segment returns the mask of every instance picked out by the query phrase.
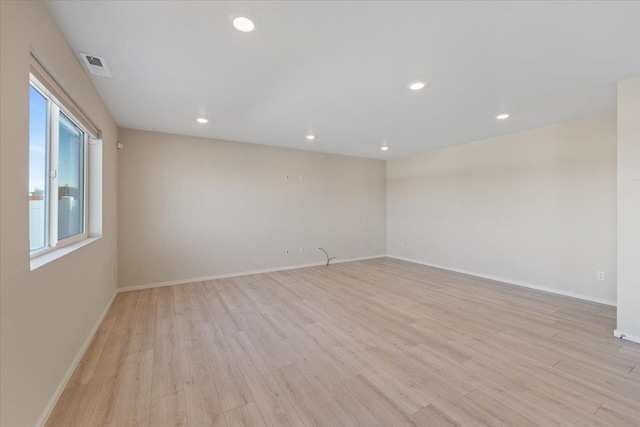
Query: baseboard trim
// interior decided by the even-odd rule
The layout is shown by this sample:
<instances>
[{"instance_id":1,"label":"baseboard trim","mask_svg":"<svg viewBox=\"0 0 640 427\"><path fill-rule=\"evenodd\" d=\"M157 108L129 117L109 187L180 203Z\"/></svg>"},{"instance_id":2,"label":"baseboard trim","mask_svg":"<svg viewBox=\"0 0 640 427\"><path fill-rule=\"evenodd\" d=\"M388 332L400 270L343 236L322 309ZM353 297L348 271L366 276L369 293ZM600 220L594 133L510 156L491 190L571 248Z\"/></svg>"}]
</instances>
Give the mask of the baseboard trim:
<instances>
[{"instance_id":1,"label":"baseboard trim","mask_svg":"<svg viewBox=\"0 0 640 427\"><path fill-rule=\"evenodd\" d=\"M621 339L632 342L640 344L640 336L627 334L617 329L615 330L614 331L614 336Z\"/></svg>"},{"instance_id":2,"label":"baseboard trim","mask_svg":"<svg viewBox=\"0 0 640 427\"><path fill-rule=\"evenodd\" d=\"M441 265L429 263L413 259L387 254L387 257L441 269L464 274L505 283L508 284L532 289L554 294L602 304L612 306L616 306L617 305L616 301L603 299L580 294L532 284L505 278L474 272Z\"/></svg>"},{"instance_id":3,"label":"baseboard trim","mask_svg":"<svg viewBox=\"0 0 640 427\"><path fill-rule=\"evenodd\" d=\"M116 290L104 309L94 326L88 337L85 341L65 374L36 424L35 427L44 427L48 420L63 392L68 384L81 360L98 330L100 325L104 319L118 292Z\"/></svg>"},{"instance_id":4,"label":"baseboard trim","mask_svg":"<svg viewBox=\"0 0 640 427\"><path fill-rule=\"evenodd\" d=\"M317 262L315 263L301 264L297 265L255 270L218 275L216 275L184 279L134 286L123 287L118 289L118 292L123 292L170 286L179 285L197 282L245 276L250 275L274 272L298 269L310 267L322 266L326 264L326 262ZM332 260L331 264L359 261L386 257L388 255L376 255L372 256L358 257Z\"/></svg>"}]
</instances>

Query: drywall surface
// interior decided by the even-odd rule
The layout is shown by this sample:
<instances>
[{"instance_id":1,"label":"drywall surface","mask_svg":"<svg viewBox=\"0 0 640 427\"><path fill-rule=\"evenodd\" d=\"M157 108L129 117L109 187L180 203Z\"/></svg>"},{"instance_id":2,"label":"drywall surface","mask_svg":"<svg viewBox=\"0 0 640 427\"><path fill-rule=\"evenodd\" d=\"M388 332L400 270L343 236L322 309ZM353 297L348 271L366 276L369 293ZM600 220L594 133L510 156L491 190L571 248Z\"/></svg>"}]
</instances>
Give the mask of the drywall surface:
<instances>
[{"instance_id":1,"label":"drywall surface","mask_svg":"<svg viewBox=\"0 0 640 427\"><path fill-rule=\"evenodd\" d=\"M640 343L640 76L618 82L618 243L618 312L617 335L624 334L629 338Z\"/></svg>"},{"instance_id":2,"label":"drywall surface","mask_svg":"<svg viewBox=\"0 0 640 427\"><path fill-rule=\"evenodd\" d=\"M0 242L1 390L0 425L10 427L33 427L38 422L117 288L116 177L117 165L115 147L117 128L79 62L41 1L1 1L0 6L0 198ZM29 176L29 77L31 48L59 82L103 132L103 187L102 238L35 270L30 272L28 182Z\"/></svg>"},{"instance_id":3,"label":"drywall surface","mask_svg":"<svg viewBox=\"0 0 640 427\"><path fill-rule=\"evenodd\" d=\"M321 246L339 258L367 257L385 254L385 224L386 218L385 163L381 161L248 144L125 129L119 129L119 139L125 146L119 153L119 284L122 288L321 262L326 258L314 248Z\"/></svg>"},{"instance_id":4,"label":"drywall surface","mask_svg":"<svg viewBox=\"0 0 640 427\"><path fill-rule=\"evenodd\" d=\"M541 288L614 304L616 299L616 115L609 113L388 161L387 188L387 242L390 255ZM596 271L605 271L606 281L596 280Z\"/></svg>"}]
</instances>

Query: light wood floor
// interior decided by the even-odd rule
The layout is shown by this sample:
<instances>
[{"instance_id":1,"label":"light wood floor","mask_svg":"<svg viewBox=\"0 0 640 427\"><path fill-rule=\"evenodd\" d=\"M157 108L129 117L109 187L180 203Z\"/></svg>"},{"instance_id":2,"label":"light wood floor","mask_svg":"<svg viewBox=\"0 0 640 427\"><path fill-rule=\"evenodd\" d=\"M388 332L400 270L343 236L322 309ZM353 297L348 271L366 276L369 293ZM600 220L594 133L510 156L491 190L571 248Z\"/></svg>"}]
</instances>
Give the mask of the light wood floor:
<instances>
[{"instance_id":1,"label":"light wood floor","mask_svg":"<svg viewBox=\"0 0 640 427\"><path fill-rule=\"evenodd\" d=\"M640 426L640 346L613 338L615 308L544 293L390 259L379 259L190 284L119 294L49 420L48 427L149 426L393 426L418 425L422 426L481 425L512 426Z\"/></svg>"}]
</instances>

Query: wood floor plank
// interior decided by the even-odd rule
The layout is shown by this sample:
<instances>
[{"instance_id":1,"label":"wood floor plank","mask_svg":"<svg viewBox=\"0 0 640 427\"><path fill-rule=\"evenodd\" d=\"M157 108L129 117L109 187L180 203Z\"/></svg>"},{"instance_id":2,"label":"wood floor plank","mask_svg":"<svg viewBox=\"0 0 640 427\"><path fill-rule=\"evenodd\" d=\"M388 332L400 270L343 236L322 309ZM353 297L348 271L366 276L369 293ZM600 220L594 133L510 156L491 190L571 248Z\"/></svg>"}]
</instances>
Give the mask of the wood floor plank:
<instances>
[{"instance_id":1,"label":"wood floor plank","mask_svg":"<svg viewBox=\"0 0 640 427\"><path fill-rule=\"evenodd\" d=\"M176 395L184 390L180 355L179 338L177 328L177 320L175 311L173 287L158 288L158 297L156 325L154 344L154 361L153 365L151 398L155 400L168 395Z\"/></svg>"},{"instance_id":2,"label":"wood floor plank","mask_svg":"<svg viewBox=\"0 0 640 427\"><path fill-rule=\"evenodd\" d=\"M98 426L108 425L112 417L121 381L122 382L124 374L124 368L121 374L99 380L94 380L82 387L77 401L76 414L68 424L62 424L63 427Z\"/></svg>"},{"instance_id":3,"label":"wood floor plank","mask_svg":"<svg viewBox=\"0 0 640 427\"><path fill-rule=\"evenodd\" d=\"M429 405L411 416L416 425L420 426L459 427L460 425L435 406L434 404L429 404Z\"/></svg>"},{"instance_id":4,"label":"wood floor plank","mask_svg":"<svg viewBox=\"0 0 640 427\"><path fill-rule=\"evenodd\" d=\"M187 419L191 427L220 426L226 425L218 394L211 371L212 367L208 364L208 359L206 355L206 349L202 347L189 347L181 349L182 376L184 380L184 392L186 407Z\"/></svg>"},{"instance_id":5,"label":"wood floor plank","mask_svg":"<svg viewBox=\"0 0 640 427\"><path fill-rule=\"evenodd\" d=\"M138 426L152 427L269 426L564 426L599 427L640 425L640 346L612 337L616 308L387 258L207 281L118 294L49 419L46 427L91 427Z\"/></svg>"},{"instance_id":6,"label":"wood floor plank","mask_svg":"<svg viewBox=\"0 0 640 427\"><path fill-rule=\"evenodd\" d=\"M474 390L465 396L460 400L460 405L465 407L468 412L472 413L477 417L481 419L489 425L508 427L514 426L525 427L535 427L537 424L516 411L478 390Z\"/></svg>"},{"instance_id":7,"label":"wood floor plank","mask_svg":"<svg viewBox=\"0 0 640 427\"><path fill-rule=\"evenodd\" d=\"M125 293L117 293L114 299L114 300L108 310L105 317L115 316L119 314L122 309L124 301L130 296Z\"/></svg>"},{"instance_id":8,"label":"wood floor plank","mask_svg":"<svg viewBox=\"0 0 640 427\"><path fill-rule=\"evenodd\" d=\"M93 377L94 372L99 361L97 358L92 360L81 360L74 372L74 373L69 382L68 387L73 387L88 383Z\"/></svg>"},{"instance_id":9,"label":"wood floor plank","mask_svg":"<svg viewBox=\"0 0 640 427\"><path fill-rule=\"evenodd\" d=\"M78 425L73 421L82 417L82 413L87 411L88 407L81 401L81 397L88 387L88 384L77 386L67 387L62 394L50 416L46 423L46 427L57 427Z\"/></svg>"},{"instance_id":10,"label":"wood floor plank","mask_svg":"<svg viewBox=\"0 0 640 427\"><path fill-rule=\"evenodd\" d=\"M258 408L254 401L247 404L224 413L228 427L266 427Z\"/></svg>"},{"instance_id":11,"label":"wood floor plank","mask_svg":"<svg viewBox=\"0 0 640 427\"><path fill-rule=\"evenodd\" d=\"M334 412L325 395L322 395L309 383L297 364L293 364L279 369L273 372L274 377L287 396L306 426L316 426L339 427L343 424Z\"/></svg>"},{"instance_id":12,"label":"wood floor plank","mask_svg":"<svg viewBox=\"0 0 640 427\"><path fill-rule=\"evenodd\" d=\"M372 416L381 426L414 426L415 422L411 419L403 412L377 388L362 376L357 376L344 382L336 387L337 395L345 410L350 411L350 407L358 407L357 413L358 417L356 425L369 425L367 424L359 424L366 419L359 419L365 413ZM367 419L371 419L367 415Z\"/></svg>"},{"instance_id":13,"label":"wood floor plank","mask_svg":"<svg viewBox=\"0 0 640 427\"><path fill-rule=\"evenodd\" d=\"M158 288L154 289L147 289L140 292L140 302L131 344L129 351L131 353L154 348L156 325L157 302Z\"/></svg>"},{"instance_id":14,"label":"wood floor plank","mask_svg":"<svg viewBox=\"0 0 640 427\"><path fill-rule=\"evenodd\" d=\"M125 426L130 427L148 427L150 420L151 386L153 358L153 349L148 349L133 353L128 355L123 368L123 377L119 388L111 421L110 426L113 427Z\"/></svg>"},{"instance_id":15,"label":"wood floor plank","mask_svg":"<svg viewBox=\"0 0 640 427\"><path fill-rule=\"evenodd\" d=\"M366 351L361 352L339 348L335 350L340 351L343 360L349 361L353 369L360 377L365 378L400 409L407 414L413 414L431 403L429 399L432 396L428 389L423 388L411 376L401 373Z\"/></svg>"},{"instance_id":16,"label":"wood floor plank","mask_svg":"<svg viewBox=\"0 0 640 427\"><path fill-rule=\"evenodd\" d=\"M139 292L125 292L117 295L123 295L122 302L122 306L120 309L112 329L115 332L126 330L133 330L136 322L140 303L141 293Z\"/></svg>"},{"instance_id":17,"label":"wood floor plank","mask_svg":"<svg viewBox=\"0 0 640 427\"><path fill-rule=\"evenodd\" d=\"M228 344L222 330L219 325L206 297L206 291L203 284L191 288L191 301L196 313L196 320L198 324L208 364L211 368L210 373L217 390L222 410L227 411L246 404L253 401L251 394Z\"/></svg>"},{"instance_id":18,"label":"wood floor plank","mask_svg":"<svg viewBox=\"0 0 640 427\"><path fill-rule=\"evenodd\" d=\"M117 331L112 330L95 367L93 371L92 379L97 381L112 377L115 377L120 375L124 366L130 345L133 333L133 329L125 329Z\"/></svg>"},{"instance_id":19,"label":"wood floor plank","mask_svg":"<svg viewBox=\"0 0 640 427\"><path fill-rule=\"evenodd\" d=\"M192 304L188 288L185 284L184 286L173 287L174 305L179 342L179 346L181 350L194 347L195 348L201 347L205 344L201 333L201 329L198 324L196 314Z\"/></svg>"},{"instance_id":20,"label":"wood floor plank","mask_svg":"<svg viewBox=\"0 0 640 427\"><path fill-rule=\"evenodd\" d=\"M186 409L184 393L177 393L173 394L167 395L151 401L150 418L149 427L188 427L188 423Z\"/></svg>"},{"instance_id":21,"label":"wood floor plank","mask_svg":"<svg viewBox=\"0 0 640 427\"><path fill-rule=\"evenodd\" d=\"M220 398L222 409L226 411L248 404L254 401L250 390L234 357L225 337L219 332L217 332L210 337L210 344L209 361L214 368L212 373Z\"/></svg>"},{"instance_id":22,"label":"wood floor plank","mask_svg":"<svg viewBox=\"0 0 640 427\"><path fill-rule=\"evenodd\" d=\"M98 359L102 351L115 322L118 316L106 316L101 323L89 347L83 356L83 360L93 360Z\"/></svg>"},{"instance_id":23,"label":"wood floor plank","mask_svg":"<svg viewBox=\"0 0 640 427\"><path fill-rule=\"evenodd\" d=\"M240 332L240 328L235 323L233 319L229 314L228 309L218 291L216 281L208 281L203 283L203 285L205 292L205 296L220 327L225 334L230 334Z\"/></svg>"},{"instance_id":24,"label":"wood floor plank","mask_svg":"<svg viewBox=\"0 0 640 427\"><path fill-rule=\"evenodd\" d=\"M273 377L270 371L262 360L244 331L229 337L229 344L248 384L255 402L267 426L305 426L302 421L284 393Z\"/></svg>"},{"instance_id":25,"label":"wood floor plank","mask_svg":"<svg viewBox=\"0 0 640 427\"><path fill-rule=\"evenodd\" d=\"M325 389L331 389L337 384L356 375L358 373L351 370L348 363L340 358L340 355L333 349L320 347L309 337L302 335L288 340L287 344L291 353L295 355L297 362L307 377L308 381Z\"/></svg>"}]
</instances>

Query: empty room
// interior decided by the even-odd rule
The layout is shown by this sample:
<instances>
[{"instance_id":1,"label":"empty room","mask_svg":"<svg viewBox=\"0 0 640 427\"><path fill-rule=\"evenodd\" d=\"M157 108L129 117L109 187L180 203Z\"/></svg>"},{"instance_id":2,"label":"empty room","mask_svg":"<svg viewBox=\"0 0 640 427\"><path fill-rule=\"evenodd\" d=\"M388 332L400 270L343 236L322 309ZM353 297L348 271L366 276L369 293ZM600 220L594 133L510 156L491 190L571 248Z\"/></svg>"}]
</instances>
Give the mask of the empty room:
<instances>
[{"instance_id":1,"label":"empty room","mask_svg":"<svg viewBox=\"0 0 640 427\"><path fill-rule=\"evenodd\" d=\"M640 426L640 1L230 1L0 0L0 426L7 427L236 427Z\"/></svg>"}]
</instances>

